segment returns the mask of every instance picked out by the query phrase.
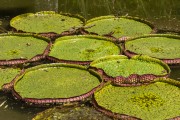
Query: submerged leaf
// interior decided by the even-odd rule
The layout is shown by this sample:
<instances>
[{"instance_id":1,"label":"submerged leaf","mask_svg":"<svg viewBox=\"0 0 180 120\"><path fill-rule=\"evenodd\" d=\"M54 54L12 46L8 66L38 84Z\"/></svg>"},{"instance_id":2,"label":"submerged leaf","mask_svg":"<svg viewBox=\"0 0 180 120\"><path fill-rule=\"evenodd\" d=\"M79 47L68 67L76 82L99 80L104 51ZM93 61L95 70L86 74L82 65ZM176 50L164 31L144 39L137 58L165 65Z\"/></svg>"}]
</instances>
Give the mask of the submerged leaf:
<instances>
[{"instance_id":1,"label":"submerged leaf","mask_svg":"<svg viewBox=\"0 0 180 120\"><path fill-rule=\"evenodd\" d=\"M57 108L51 108L46 110L42 112L37 114L33 119L34 120L40 120L45 119L52 120L56 119L65 120L74 120L72 119L77 120L101 120L99 119L106 120L112 120L112 119L106 116L105 116L99 112L93 109L93 108L83 106L81 107L73 107L65 108L61 108L55 107Z\"/></svg>"}]
</instances>

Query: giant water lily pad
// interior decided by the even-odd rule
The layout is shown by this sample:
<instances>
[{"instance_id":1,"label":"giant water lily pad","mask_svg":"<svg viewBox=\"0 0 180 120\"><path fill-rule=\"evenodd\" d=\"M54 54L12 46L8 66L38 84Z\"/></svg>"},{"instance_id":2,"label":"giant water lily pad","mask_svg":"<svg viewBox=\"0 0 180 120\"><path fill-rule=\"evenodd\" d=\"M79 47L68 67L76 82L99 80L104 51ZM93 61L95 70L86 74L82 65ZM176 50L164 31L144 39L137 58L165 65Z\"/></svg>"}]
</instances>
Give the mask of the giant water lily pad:
<instances>
[{"instance_id":1,"label":"giant water lily pad","mask_svg":"<svg viewBox=\"0 0 180 120\"><path fill-rule=\"evenodd\" d=\"M165 80L161 79L161 80L148 85L146 85L135 87L123 87L115 86L111 85L111 84L107 85L100 90L94 94L94 105L97 109L106 114L118 118L123 118L125 114L126 116L127 117L133 116L144 120L151 120L155 119L159 120L163 120L167 119L174 118L180 115L180 88L180 83L174 80Z\"/></svg>"},{"instance_id":2,"label":"giant water lily pad","mask_svg":"<svg viewBox=\"0 0 180 120\"><path fill-rule=\"evenodd\" d=\"M138 36L144 34L148 34L152 32L154 28L149 22L142 20L141 20L137 18L127 17L119 16L121 17L109 16L103 16L95 18L94 18L87 21L86 26L93 26L87 29L86 30L90 32L94 32L99 34L100 35L108 34L110 33L114 33L111 35L117 38L125 36L131 37L134 36Z\"/></svg>"},{"instance_id":3,"label":"giant water lily pad","mask_svg":"<svg viewBox=\"0 0 180 120\"><path fill-rule=\"evenodd\" d=\"M85 36L72 36L57 38L49 54L49 56L51 56L62 60L77 61L91 61L97 59L97 58L109 55L117 55L121 53L121 49L115 44L113 43L111 39L105 38L106 37L92 36L87 35Z\"/></svg>"},{"instance_id":4,"label":"giant water lily pad","mask_svg":"<svg viewBox=\"0 0 180 120\"><path fill-rule=\"evenodd\" d=\"M34 57L39 54L43 54L48 45L49 39L40 37L34 35L28 34L1 34L0 37L0 65L11 64L17 64L15 63L19 60L18 59L28 60ZM15 61L16 59L16 62L12 62Z\"/></svg>"},{"instance_id":5,"label":"giant water lily pad","mask_svg":"<svg viewBox=\"0 0 180 120\"><path fill-rule=\"evenodd\" d=\"M130 83L139 83L150 82L150 80L152 80L157 77L162 77L166 76L170 73L170 69L167 64L164 63L157 59L146 56L140 55L135 56L130 59L129 60L126 56L120 55L111 55L113 56L108 56L100 58L94 61L89 65L92 67L94 67L98 69L103 70L104 74L109 77L106 78L112 80L117 84Z\"/></svg>"},{"instance_id":6,"label":"giant water lily pad","mask_svg":"<svg viewBox=\"0 0 180 120\"><path fill-rule=\"evenodd\" d=\"M106 116L105 116L101 113L92 108L84 106L80 106L78 107L65 107L59 108L57 107L48 109L42 112L37 114L32 120L43 120L41 119L52 120L56 119L63 120L101 120L99 119L104 120L112 120L112 119Z\"/></svg>"},{"instance_id":7,"label":"giant water lily pad","mask_svg":"<svg viewBox=\"0 0 180 120\"><path fill-rule=\"evenodd\" d=\"M166 62L170 64L176 63L180 63L180 36L171 35L167 35L163 34L165 35L155 35L143 36L135 38L134 38L130 40L125 43L125 54L131 57L132 56L138 54L142 54L146 55L160 59L164 60L164 62Z\"/></svg>"},{"instance_id":8,"label":"giant water lily pad","mask_svg":"<svg viewBox=\"0 0 180 120\"><path fill-rule=\"evenodd\" d=\"M32 13L28 13L20 15L19 15L15 17L10 21L10 25L18 30L20 30L26 32L43 33L52 32L57 33L61 33L68 30L72 27L78 27L83 26L83 22L81 17L77 16L76 17L68 14L58 14L52 11L41 11L43 12Z\"/></svg>"},{"instance_id":9,"label":"giant water lily pad","mask_svg":"<svg viewBox=\"0 0 180 120\"><path fill-rule=\"evenodd\" d=\"M16 78L15 77L20 71L20 69L18 68L11 68L7 67L9 68L2 68L4 67L0 68L0 86L1 88L3 84L8 83L14 79L12 78Z\"/></svg>"},{"instance_id":10,"label":"giant water lily pad","mask_svg":"<svg viewBox=\"0 0 180 120\"><path fill-rule=\"evenodd\" d=\"M74 65L63 64L59 64L55 63L57 64L49 64L41 65L31 68L27 69L22 75L16 78L16 80L12 81L14 85L13 84L13 89L12 94L13 92L14 96L28 103L42 104L49 103L58 103L74 101L78 101L86 98L93 94L94 90L100 85L101 79L99 75L95 72L91 70L87 70L86 67Z\"/></svg>"}]
</instances>

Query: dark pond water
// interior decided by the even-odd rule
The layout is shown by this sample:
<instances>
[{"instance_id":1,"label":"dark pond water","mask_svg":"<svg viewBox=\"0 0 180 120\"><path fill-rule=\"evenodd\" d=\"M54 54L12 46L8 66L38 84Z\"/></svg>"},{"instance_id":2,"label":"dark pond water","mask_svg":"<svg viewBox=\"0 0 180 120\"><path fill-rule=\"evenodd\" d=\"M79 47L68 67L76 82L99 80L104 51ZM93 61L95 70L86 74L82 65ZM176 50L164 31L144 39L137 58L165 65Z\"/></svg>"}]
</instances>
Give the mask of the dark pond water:
<instances>
[{"instance_id":1,"label":"dark pond water","mask_svg":"<svg viewBox=\"0 0 180 120\"><path fill-rule=\"evenodd\" d=\"M0 19L3 23L0 27L0 32L7 28L9 24L9 20L14 16L24 13L30 12L34 12L46 10L52 10L58 12L66 12L74 14L79 14L88 19L99 16L112 14L115 15L126 15L139 17L148 20L156 25L158 29L169 32L175 32L180 34L180 0L27 0L23 1L21 0L0 0ZM12 98L0 92L0 120L28 120L32 119L35 114L41 111L45 108L36 108L28 107L16 101ZM172 73L170 77L177 80L180 80L180 67L175 67L177 68L172 68Z\"/></svg>"}]
</instances>

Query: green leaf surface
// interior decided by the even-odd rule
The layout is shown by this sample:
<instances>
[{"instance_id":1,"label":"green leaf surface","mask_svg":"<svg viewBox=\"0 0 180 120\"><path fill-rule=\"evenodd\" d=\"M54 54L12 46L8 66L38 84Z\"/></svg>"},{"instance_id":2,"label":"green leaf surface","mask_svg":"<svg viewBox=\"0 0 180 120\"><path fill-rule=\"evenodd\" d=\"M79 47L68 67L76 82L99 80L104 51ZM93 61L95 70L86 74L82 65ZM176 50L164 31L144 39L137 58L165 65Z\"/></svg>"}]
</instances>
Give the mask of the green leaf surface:
<instances>
[{"instance_id":1,"label":"green leaf surface","mask_svg":"<svg viewBox=\"0 0 180 120\"><path fill-rule=\"evenodd\" d=\"M170 35L155 35L153 36L146 36L141 38L141 37L126 42L125 45L126 50L128 50L135 53L140 54L142 54L157 58L162 59L171 59L180 58L180 37L176 36L177 37Z\"/></svg>"},{"instance_id":2,"label":"green leaf surface","mask_svg":"<svg viewBox=\"0 0 180 120\"><path fill-rule=\"evenodd\" d=\"M97 58L109 55L116 55L120 54L121 51L120 48L108 39L94 36L75 36L71 37L64 37L57 39L52 48L49 55L57 58L65 60L84 61L91 61L97 59Z\"/></svg>"},{"instance_id":3,"label":"green leaf surface","mask_svg":"<svg viewBox=\"0 0 180 120\"><path fill-rule=\"evenodd\" d=\"M15 91L19 93L22 98L67 98L77 96L84 94L88 92L99 85L100 81L98 77L92 73L88 71L87 71L85 67L81 67L70 65L54 64L51 64L47 65L41 65L27 70L25 74L20 78L17 81L14 87Z\"/></svg>"},{"instance_id":4,"label":"green leaf surface","mask_svg":"<svg viewBox=\"0 0 180 120\"><path fill-rule=\"evenodd\" d=\"M33 57L38 54L42 54L47 46L49 44L46 41L39 38L34 37L29 35L2 35L4 34L0 35L0 58L1 60L20 59L20 58L29 59Z\"/></svg>"},{"instance_id":5,"label":"green leaf surface","mask_svg":"<svg viewBox=\"0 0 180 120\"><path fill-rule=\"evenodd\" d=\"M90 26L94 25L94 26L87 29L87 31L92 32L98 33L100 35L107 34L113 32L114 32L113 36L119 38L119 37L128 36L130 37L135 36L139 36L144 34L148 34L152 32L152 28L148 25L145 23L139 21L132 18L121 17L107 16L103 16L95 18L94 18L87 21L86 26Z\"/></svg>"},{"instance_id":6,"label":"green leaf surface","mask_svg":"<svg viewBox=\"0 0 180 120\"><path fill-rule=\"evenodd\" d=\"M10 21L10 25L18 30L21 30L27 32L43 33L50 32L61 33L68 30L72 27L78 27L83 26L83 21L81 21L81 19L77 17L71 17L67 15L63 15L55 13L56 12L48 11L41 11L43 12L39 12L32 14L34 13L28 13L20 15L19 15L15 17Z\"/></svg>"},{"instance_id":7,"label":"green leaf surface","mask_svg":"<svg viewBox=\"0 0 180 120\"><path fill-rule=\"evenodd\" d=\"M109 85L106 86L99 91L95 93L95 99L99 105L105 108L106 109L110 110L115 113L124 114L137 117L142 119L145 120L154 120L154 119L158 120L162 120L179 116L180 114L180 88L176 86L167 83L161 82L158 82L147 85L146 85L135 87L121 87Z\"/></svg>"},{"instance_id":8,"label":"green leaf surface","mask_svg":"<svg viewBox=\"0 0 180 120\"><path fill-rule=\"evenodd\" d=\"M15 77L20 71L20 69L16 68L0 68L0 86L1 88L3 84L8 83L14 79L12 78L16 78Z\"/></svg>"},{"instance_id":9,"label":"green leaf surface","mask_svg":"<svg viewBox=\"0 0 180 120\"><path fill-rule=\"evenodd\" d=\"M168 66L160 61L156 59L151 58L147 56L134 56L134 58L130 59L129 59L125 56L118 56L116 55L112 56L108 56L100 58L94 61L90 64L90 66L103 69L107 75L114 77L120 76L127 77L131 75L132 74L136 74L140 75L147 74L162 75L166 75L170 70Z\"/></svg>"}]
</instances>

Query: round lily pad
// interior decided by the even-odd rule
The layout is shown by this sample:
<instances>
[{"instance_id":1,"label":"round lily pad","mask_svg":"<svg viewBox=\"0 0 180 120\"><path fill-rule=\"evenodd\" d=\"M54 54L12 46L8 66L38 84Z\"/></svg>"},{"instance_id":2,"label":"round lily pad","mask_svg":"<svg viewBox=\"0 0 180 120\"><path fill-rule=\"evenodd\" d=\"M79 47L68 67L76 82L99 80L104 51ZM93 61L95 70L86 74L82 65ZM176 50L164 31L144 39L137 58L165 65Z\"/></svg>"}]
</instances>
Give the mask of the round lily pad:
<instances>
[{"instance_id":1,"label":"round lily pad","mask_svg":"<svg viewBox=\"0 0 180 120\"><path fill-rule=\"evenodd\" d=\"M59 14L52 11L41 11L43 12L32 13L28 13L20 15L17 16L12 19L11 18L10 25L13 27L18 30L24 31L25 32L42 33L54 32L55 33L63 33L61 32L66 31L70 29L72 28L70 27L78 27L83 26L83 22L81 17L79 16L75 16L68 14Z\"/></svg>"},{"instance_id":2,"label":"round lily pad","mask_svg":"<svg viewBox=\"0 0 180 120\"><path fill-rule=\"evenodd\" d=\"M132 56L137 54L141 54L146 55L160 59L161 59L165 62L171 64L176 63L180 63L180 36L172 35L162 34L160 35L151 35L143 36L131 39L125 42L125 54L131 57Z\"/></svg>"},{"instance_id":3,"label":"round lily pad","mask_svg":"<svg viewBox=\"0 0 180 120\"><path fill-rule=\"evenodd\" d=\"M16 64L15 60L16 61L17 61L21 59L25 60L29 60L39 54L43 54L48 45L49 39L29 34L1 34L0 37L0 65L11 64Z\"/></svg>"},{"instance_id":4,"label":"round lily pad","mask_svg":"<svg viewBox=\"0 0 180 120\"><path fill-rule=\"evenodd\" d=\"M87 21L86 26L93 26L85 30L89 31L87 32L92 32L100 34L98 35L110 34L108 33L113 33L112 36L119 38L125 36L132 37L141 35L145 34L149 34L153 32L154 27L148 22L147 21L136 18L130 17L126 17L122 16L118 17L112 16L102 16L100 17L94 18Z\"/></svg>"},{"instance_id":5,"label":"round lily pad","mask_svg":"<svg viewBox=\"0 0 180 120\"><path fill-rule=\"evenodd\" d=\"M129 60L126 56L120 55L111 55L113 56L108 56L100 58L94 61L89 65L98 69L99 69L104 72L103 75L104 75L108 78L105 78L105 79L114 81L114 83L119 84L125 84L140 83L149 82L157 77L163 77L168 76L170 72L170 67L169 69L168 65L157 59L146 56L140 55L135 56L130 59Z\"/></svg>"},{"instance_id":6,"label":"round lily pad","mask_svg":"<svg viewBox=\"0 0 180 120\"><path fill-rule=\"evenodd\" d=\"M12 78L16 78L15 77L20 71L20 69L18 68L11 68L9 67L5 68L1 67L0 70L0 90L1 90L2 85L6 83L8 83L14 79Z\"/></svg>"},{"instance_id":7,"label":"round lily pad","mask_svg":"<svg viewBox=\"0 0 180 120\"><path fill-rule=\"evenodd\" d=\"M62 120L101 120L99 119L104 120L112 120L112 119L106 116L105 116L101 113L92 108L84 106L80 106L76 107L77 106L73 107L65 107L59 108L57 107L51 108L37 114L32 120L40 120L42 119L51 120L57 119Z\"/></svg>"},{"instance_id":8,"label":"round lily pad","mask_svg":"<svg viewBox=\"0 0 180 120\"><path fill-rule=\"evenodd\" d=\"M87 35L84 35L80 36L73 36L63 37L56 39L56 40L50 51L49 56L51 56L57 58L61 60L72 61L83 61L81 62L87 61L91 61L97 59L97 58L109 55L117 55L121 53L121 50L119 46L112 42L112 40L104 37Z\"/></svg>"},{"instance_id":9,"label":"round lily pad","mask_svg":"<svg viewBox=\"0 0 180 120\"><path fill-rule=\"evenodd\" d=\"M86 98L93 94L93 93L100 84L101 80L100 76L95 72L91 70L87 70L87 68L82 66L67 64L63 64L58 63L54 64L47 64L41 65L27 69L25 71L21 76L17 77L17 79L13 81L13 89L12 94L13 92L14 96L28 103L40 104L51 103L58 103L74 101L78 101Z\"/></svg>"},{"instance_id":10,"label":"round lily pad","mask_svg":"<svg viewBox=\"0 0 180 120\"><path fill-rule=\"evenodd\" d=\"M105 113L108 115L113 116L117 118L121 118L125 115L132 116L145 120L152 120L155 118L158 120L163 120L173 118L175 118L180 115L180 103L179 105L180 99L180 82L173 80L165 80L161 79L161 80L148 85L144 85L136 87L123 87L115 86L111 85L111 84L107 85L100 90L96 92L95 91L93 103L96 108L100 111Z\"/></svg>"}]
</instances>

